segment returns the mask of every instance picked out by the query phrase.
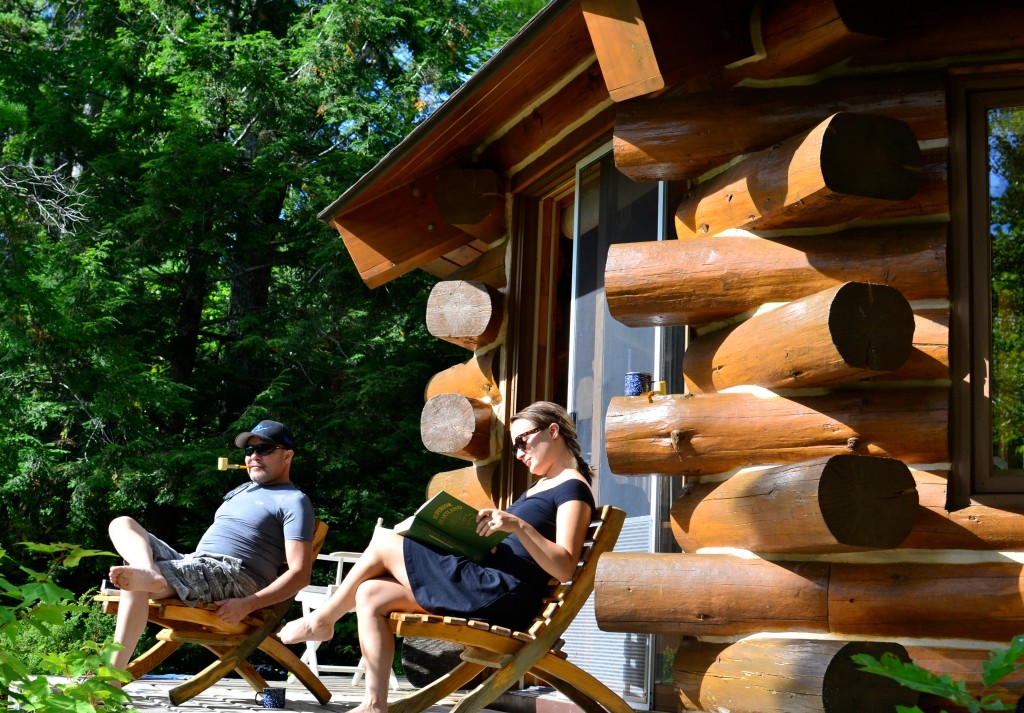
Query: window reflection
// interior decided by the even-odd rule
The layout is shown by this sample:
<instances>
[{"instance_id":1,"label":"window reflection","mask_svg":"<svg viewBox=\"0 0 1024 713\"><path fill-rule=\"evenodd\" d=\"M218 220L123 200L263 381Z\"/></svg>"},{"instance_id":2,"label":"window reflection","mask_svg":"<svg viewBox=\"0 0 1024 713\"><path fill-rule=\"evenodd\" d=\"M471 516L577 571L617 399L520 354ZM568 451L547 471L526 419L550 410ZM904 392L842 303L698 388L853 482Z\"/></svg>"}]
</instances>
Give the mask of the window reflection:
<instances>
[{"instance_id":1,"label":"window reflection","mask_svg":"<svg viewBox=\"0 0 1024 713\"><path fill-rule=\"evenodd\" d=\"M1024 107L989 108L987 115L989 231L991 263L991 354L989 390L991 408L993 475L1024 475L1024 331L1021 317L1024 306L1024 148Z\"/></svg>"}]
</instances>

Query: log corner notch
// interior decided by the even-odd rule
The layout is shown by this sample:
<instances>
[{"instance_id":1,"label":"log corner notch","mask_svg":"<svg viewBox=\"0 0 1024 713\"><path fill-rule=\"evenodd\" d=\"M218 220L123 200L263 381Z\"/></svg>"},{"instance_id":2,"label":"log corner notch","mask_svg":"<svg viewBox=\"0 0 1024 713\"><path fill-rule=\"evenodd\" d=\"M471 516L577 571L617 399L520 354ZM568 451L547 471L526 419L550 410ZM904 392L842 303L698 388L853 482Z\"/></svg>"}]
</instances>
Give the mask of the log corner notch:
<instances>
[{"instance_id":1,"label":"log corner notch","mask_svg":"<svg viewBox=\"0 0 1024 713\"><path fill-rule=\"evenodd\" d=\"M437 395L448 393L454 393L477 399L484 403L497 404L502 400L492 368L495 357L501 348L496 348L481 354L476 354L464 363L455 365L432 376L425 389L425 402Z\"/></svg>"},{"instance_id":2,"label":"log corner notch","mask_svg":"<svg viewBox=\"0 0 1024 713\"><path fill-rule=\"evenodd\" d=\"M423 444L429 451L469 461L486 460L491 454L491 441L493 409L481 401L458 394L441 394L428 400L421 413L420 433Z\"/></svg>"},{"instance_id":3,"label":"log corner notch","mask_svg":"<svg viewBox=\"0 0 1024 713\"><path fill-rule=\"evenodd\" d=\"M740 385L754 385L766 388L796 388L844 383L899 369L907 360L913 348L915 321L911 305L897 289L884 285L848 282L754 316L734 327L699 337L687 348L684 359L684 378L691 393L706 393Z\"/></svg>"},{"instance_id":4,"label":"log corner notch","mask_svg":"<svg viewBox=\"0 0 1024 713\"><path fill-rule=\"evenodd\" d=\"M673 505L670 522L677 542L687 553L710 547L736 547L759 553L822 554L897 548L911 532L917 516L919 499L914 476L905 464L894 458L850 454L829 456L758 472L744 471L723 482L689 485Z\"/></svg>"},{"instance_id":5,"label":"log corner notch","mask_svg":"<svg viewBox=\"0 0 1024 713\"><path fill-rule=\"evenodd\" d=\"M435 474L428 484L426 498L431 498L442 490L451 494L478 509L495 506L499 499L500 484L496 475L498 460L483 464L475 464L458 469Z\"/></svg>"},{"instance_id":6,"label":"log corner notch","mask_svg":"<svg viewBox=\"0 0 1024 713\"><path fill-rule=\"evenodd\" d=\"M452 280L437 283L430 293L427 304L426 327L433 336L473 351L490 344L499 336L503 319L503 296L499 291L481 282L473 281Z\"/></svg>"},{"instance_id":7,"label":"log corner notch","mask_svg":"<svg viewBox=\"0 0 1024 713\"><path fill-rule=\"evenodd\" d=\"M686 711L729 711L733 713L754 713L795 710L794 701L800 701L799 710L829 713L860 713L895 710L897 705L912 706L918 703L918 693L889 679L861 670L851 658L857 654L867 654L879 659L887 652L906 663L911 660L907 650L899 643L858 641L793 639L750 639L730 644L701 642L687 637L679 645L673 661L673 681L679 694L680 709Z\"/></svg>"},{"instance_id":8,"label":"log corner notch","mask_svg":"<svg viewBox=\"0 0 1024 713\"><path fill-rule=\"evenodd\" d=\"M675 222L678 238L717 234L732 229L754 230L841 224L857 218L873 209L891 202L906 200L917 194L923 180L922 156L916 137L906 122L885 116L837 112L806 132L765 150L753 154L699 186L677 208Z\"/></svg>"},{"instance_id":9,"label":"log corner notch","mask_svg":"<svg viewBox=\"0 0 1024 713\"><path fill-rule=\"evenodd\" d=\"M434 200L439 211L447 222L478 239L490 242L504 236L506 231L505 211L506 197L501 176L495 171L485 168L448 168L438 173L434 193Z\"/></svg>"}]
</instances>

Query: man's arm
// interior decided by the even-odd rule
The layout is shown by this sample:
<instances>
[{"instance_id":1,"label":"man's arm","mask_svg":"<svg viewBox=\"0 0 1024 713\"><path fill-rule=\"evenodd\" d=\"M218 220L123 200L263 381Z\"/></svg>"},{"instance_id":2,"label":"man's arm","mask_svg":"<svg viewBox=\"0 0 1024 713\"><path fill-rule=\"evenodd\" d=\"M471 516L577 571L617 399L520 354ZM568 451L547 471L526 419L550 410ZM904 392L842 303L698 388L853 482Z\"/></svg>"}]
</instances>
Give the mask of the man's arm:
<instances>
[{"instance_id":1,"label":"man's arm","mask_svg":"<svg viewBox=\"0 0 1024 713\"><path fill-rule=\"evenodd\" d=\"M222 600L214 603L218 606L218 616L228 624L238 623L253 611L276 604L287 599L309 584L313 559L311 542L299 540L285 540L285 549L287 568L270 584L252 595L242 598Z\"/></svg>"}]
</instances>

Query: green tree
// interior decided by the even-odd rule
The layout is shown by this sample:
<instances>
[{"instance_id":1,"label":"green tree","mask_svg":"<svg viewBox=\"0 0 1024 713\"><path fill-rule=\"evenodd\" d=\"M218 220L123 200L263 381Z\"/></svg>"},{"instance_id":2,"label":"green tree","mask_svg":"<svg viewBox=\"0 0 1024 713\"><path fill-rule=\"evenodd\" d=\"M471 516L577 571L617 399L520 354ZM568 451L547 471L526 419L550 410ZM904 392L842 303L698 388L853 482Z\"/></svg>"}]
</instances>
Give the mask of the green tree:
<instances>
[{"instance_id":1,"label":"green tree","mask_svg":"<svg viewBox=\"0 0 1024 713\"><path fill-rule=\"evenodd\" d=\"M183 547L196 541L224 492L241 476L215 471L216 457L229 454L231 436L267 416L287 422L301 440L294 476L332 528L328 549L359 549L379 516L396 520L421 498L429 474L452 467L451 461L424 451L417 428L423 389L431 374L467 357L461 351L426 334L423 316L431 278L414 273L372 292L362 285L337 235L316 220L316 214L383 156L540 7L540 0L341 0L326 2L291 0L11 0L0 13L0 322L0 517L7 523L0 546L19 540L76 542L88 547L107 547L105 525L114 514L130 514ZM99 581L96 567L67 575L69 588L81 591Z\"/></svg>"}]
</instances>

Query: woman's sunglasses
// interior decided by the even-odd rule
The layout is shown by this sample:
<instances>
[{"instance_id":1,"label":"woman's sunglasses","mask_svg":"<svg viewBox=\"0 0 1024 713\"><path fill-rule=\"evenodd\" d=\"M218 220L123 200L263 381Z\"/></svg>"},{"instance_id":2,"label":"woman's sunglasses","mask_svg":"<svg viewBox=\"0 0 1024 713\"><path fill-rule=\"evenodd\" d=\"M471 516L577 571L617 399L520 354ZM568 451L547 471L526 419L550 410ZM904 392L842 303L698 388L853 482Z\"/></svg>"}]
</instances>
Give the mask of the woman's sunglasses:
<instances>
[{"instance_id":1,"label":"woman's sunglasses","mask_svg":"<svg viewBox=\"0 0 1024 713\"><path fill-rule=\"evenodd\" d=\"M513 440L513 453L517 454L520 450L524 450L529 436L539 432L546 427L540 426L522 433Z\"/></svg>"}]
</instances>

